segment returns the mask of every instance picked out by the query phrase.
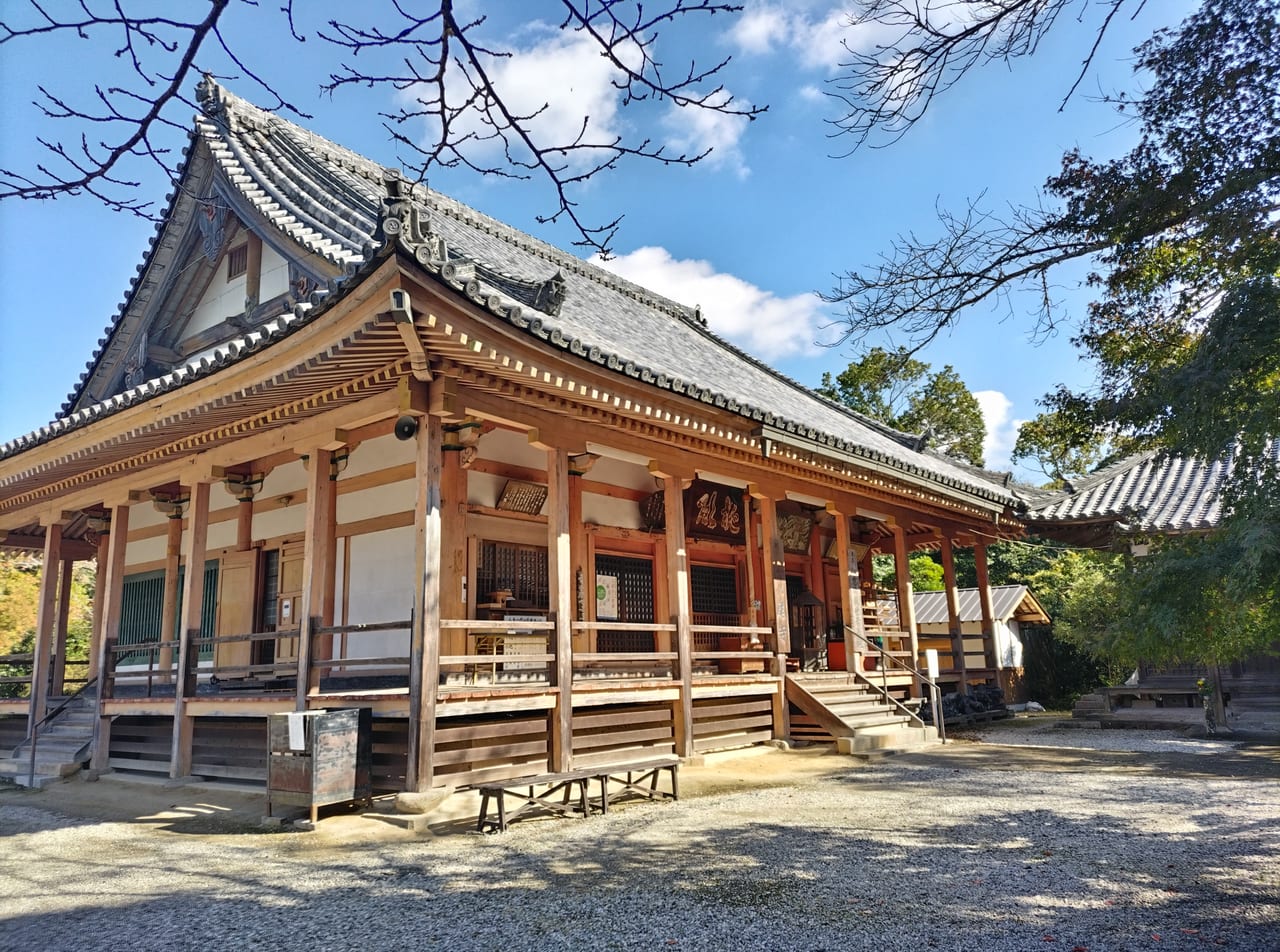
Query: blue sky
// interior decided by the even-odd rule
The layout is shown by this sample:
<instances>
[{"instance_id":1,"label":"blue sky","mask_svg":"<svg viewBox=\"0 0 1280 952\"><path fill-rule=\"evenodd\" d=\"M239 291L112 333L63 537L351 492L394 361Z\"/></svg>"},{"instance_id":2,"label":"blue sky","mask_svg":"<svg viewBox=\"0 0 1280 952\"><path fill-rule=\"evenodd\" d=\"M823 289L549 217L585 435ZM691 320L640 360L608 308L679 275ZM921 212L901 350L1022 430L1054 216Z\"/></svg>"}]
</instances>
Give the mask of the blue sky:
<instances>
[{"instance_id":1,"label":"blue sky","mask_svg":"<svg viewBox=\"0 0 1280 952\"><path fill-rule=\"evenodd\" d=\"M576 124L588 113L603 131L640 132L678 147L715 147L709 158L690 170L632 163L594 180L577 196L586 216L599 222L625 213L609 267L678 301L700 305L714 329L798 381L813 386L858 355L852 346L828 347L841 313L815 298L843 271L868 266L902 233L934 234L937 206L959 209L980 195L990 208L1030 202L1068 148L1103 158L1125 150L1136 133L1097 99L1099 92L1133 87L1130 48L1192 5L1182 0L1148 4L1133 21L1119 19L1098 53L1098 67L1063 110L1057 110L1092 39L1096 3L1083 24L1064 16L1033 59L986 67L937 100L924 120L893 146L834 159L845 147L828 136L838 106L822 91L841 60L840 40L868 42L843 27L840 2L748 0L742 15L701 18L663 33L665 60L674 65L695 54L704 64L732 55L721 80L737 98L770 107L757 122L712 121L658 105L622 108L596 56L555 27L557 3L484 3L492 33L518 53L495 67L510 96L534 107L549 99L558 106L543 121ZM153 225L78 198L50 202L0 202L0 443L51 421L89 359L142 259ZM1037 345L1030 340L1030 321L981 308L921 355L936 367L950 363L982 401L988 424L987 465L1006 469L1017 422L1036 414L1035 399L1059 383L1086 387L1091 369L1077 361L1066 333ZM293 119L386 165L398 160L377 113L394 105L386 91L351 90L322 98L317 88L336 64L336 53L314 37L296 45L274 5L233 5L223 24L228 40L311 119ZM56 44L7 45L0 63L0 167L28 167L41 160L33 138L59 132L38 120L29 105L37 81L70 95L89 77L106 84L119 68L108 36ZM506 182L459 171L432 174L431 186L567 249L576 236L565 227L538 225L535 216L555 210L542 184ZM266 107L266 95L217 54L201 60L234 91ZM139 166L139 193L161 205L169 185L156 167ZM1067 274L1056 293L1078 314L1089 297ZM313 31L340 4L308 4L302 32ZM191 109L180 108L170 118L189 125Z\"/></svg>"}]
</instances>

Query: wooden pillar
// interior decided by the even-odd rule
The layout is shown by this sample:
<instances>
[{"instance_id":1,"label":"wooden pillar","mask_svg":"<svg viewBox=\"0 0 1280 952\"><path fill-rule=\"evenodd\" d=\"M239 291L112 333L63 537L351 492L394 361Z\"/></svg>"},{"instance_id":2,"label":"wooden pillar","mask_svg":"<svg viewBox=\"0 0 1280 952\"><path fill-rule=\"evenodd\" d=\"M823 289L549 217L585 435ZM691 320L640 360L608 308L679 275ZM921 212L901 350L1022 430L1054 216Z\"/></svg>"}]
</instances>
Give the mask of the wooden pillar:
<instances>
[{"instance_id":1,"label":"wooden pillar","mask_svg":"<svg viewBox=\"0 0 1280 952\"><path fill-rule=\"evenodd\" d=\"M50 690L60 696L65 693L67 641L68 637L70 607L74 569L74 559L62 559L57 615L50 681Z\"/></svg>"},{"instance_id":2,"label":"wooden pillar","mask_svg":"<svg viewBox=\"0 0 1280 952\"><path fill-rule=\"evenodd\" d=\"M670 609L676 628L676 645L678 673L681 686L679 700L675 707L675 752L679 757L688 758L694 755L692 680L692 614L689 576L690 572L685 527L682 480L677 477L663 476L668 599Z\"/></svg>"},{"instance_id":3,"label":"wooden pillar","mask_svg":"<svg viewBox=\"0 0 1280 952\"><path fill-rule=\"evenodd\" d=\"M236 550L241 552L248 551L252 546L254 490L247 487L237 498L237 517Z\"/></svg>"},{"instance_id":4,"label":"wooden pillar","mask_svg":"<svg viewBox=\"0 0 1280 952\"><path fill-rule=\"evenodd\" d=\"M45 526L45 539L34 644L27 729L29 733L46 714L57 599L59 588L58 582L61 563L62 522L48 519Z\"/></svg>"},{"instance_id":5,"label":"wooden pillar","mask_svg":"<svg viewBox=\"0 0 1280 952\"><path fill-rule=\"evenodd\" d=\"M170 777L179 778L190 776L194 718L186 713L186 700L195 694L197 679L198 647L192 643L194 638L201 634L204 596L204 568L207 544L210 484L200 480L190 490L190 525L184 541L185 570L182 589L182 618L179 624L179 646L175 685L175 695Z\"/></svg>"},{"instance_id":6,"label":"wooden pillar","mask_svg":"<svg viewBox=\"0 0 1280 952\"><path fill-rule=\"evenodd\" d=\"M582 499L582 475L571 468L569 474L568 490L572 601L573 618L577 621L594 621L595 598L594 593L594 568L590 554L590 545L583 516ZM574 650L591 650L582 644L588 633L584 632L574 637ZM570 467L574 462L571 457Z\"/></svg>"},{"instance_id":7,"label":"wooden pillar","mask_svg":"<svg viewBox=\"0 0 1280 952\"><path fill-rule=\"evenodd\" d=\"M442 514L441 491L443 427L438 416L428 415L421 419L416 439L415 562L414 604L410 648L410 715L406 787L409 792L425 792L432 784L433 757L440 667L440 648L442 537Z\"/></svg>"},{"instance_id":8,"label":"wooden pillar","mask_svg":"<svg viewBox=\"0 0 1280 952\"><path fill-rule=\"evenodd\" d=\"M302 573L303 583L301 598L302 615L299 619L298 667L295 706L298 711L306 710L308 696L318 685L319 669L313 669L312 660L317 657L330 658L332 649L332 635L322 636L313 633L317 624L325 625L326 606L332 619L336 553L335 521L336 475L333 471L333 450L317 447L308 453L308 468L307 501Z\"/></svg>"},{"instance_id":9,"label":"wooden pillar","mask_svg":"<svg viewBox=\"0 0 1280 952\"><path fill-rule=\"evenodd\" d=\"M183 507L177 504L167 521L166 551L162 600L162 616L159 639L166 642L173 640L177 629L179 586L179 575L183 529ZM157 665L163 681L170 680L173 661L173 652L171 647L160 648Z\"/></svg>"},{"instance_id":10,"label":"wooden pillar","mask_svg":"<svg viewBox=\"0 0 1280 952\"><path fill-rule=\"evenodd\" d=\"M944 532L941 539L940 551L943 569L945 593L948 612L948 622L955 667L959 677L958 693L967 693L967 670L953 551L953 539L949 533Z\"/></svg>"},{"instance_id":11,"label":"wooden pillar","mask_svg":"<svg viewBox=\"0 0 1280 952\"><path fill-rule=\"evenodd\" d=\"M759 502L762 542L766 557L763 561L766 616L775 629L774 657L771 667L773 675L779 679L779 689L774 698L774 734L777 739L789 738L789 715L783 682L786 676L786 657L790 650L789 606L786 587L784 543L779 535L775 501L757 492L750 492Z\"/></svg>"},{"instance_id":12,"label":"wooden pillar","mask_svg":"<svg viewBox=\"0 0 1280 952\"><path fill-rule=\"evenodd\" d=\"M747 625L754 627L760 624L760 604L757 566L759 561L759 543L758 522L752 497L748 494L744 494L744 541L745 569L747 592Z\"/></svg>"},{"instance_id":13,"label":"wooden pillar","mask_svg":"<svg viewBox=\"0 0 1280 952\"><path fill-rule=\"evenodd\" d=\"M999 685L999 658L996 647L994 610L989 575L986 543L979 541L974 545L975 572L982 617L982 635L986 665L990 668Z\"/></svg>"},{"instance_id":14,"label":"wooden pillar","mask_svg":"<svg viewBox=\"0 0 1280 952\"><path fill-rule=\"evenodd\" d=\"M467 608L464 584L468 570L466 535L468 471L462 466L462 454L456 451L442 453L441 516L442 520L441 531L443 540L440 609L442 619L459 620L467 618ZM466 632L461 629L443 629L441 633L441 655L460 655L468 653Z\"/></svg>"},{"instance_id":15,"label":"wooden pillar","mask_svg":"<svg viewBox=\"0 0 1280 952\"><path fill-rule=\"evenodd\" d=\"M95 619L95 630L98 634L95 649L95 676L104 675L108 668L107 649L118 641L121 618L121 608L129 518L129 504L115 506L111 513L107 531L100 537L99 546L98 573L96 585L101 594ZM91 769L101 772L109 767L109 754L111 718L104 714L104 702L111 693L99 686Z\"/></svg>"},{"instance_id":16,"label":"wooden pillar","mask_svg":"<svg viewBox=\"0 0 1280 952\"><path fill-rule=\"evenodd\" d=\"M572 565L569 511L569 469L568 452L562 448L547 449L548 500L547 504L548 578L550 590L550 606L554 625L555 683L558 688L551 732L550 770L565 771L572 767L572 724L573 708L572 685Z\"/></svg>"},{"instance_id":17,"label":"wooden pillar","mask_svg":"<svg viewBox=\"0 0 1280 952\"><path fill-rule=\"evenodd\" d=\"M98 524L102 526L98 533L95 563L95 578L94 593L91 611L91 629L89 651L89 667L87 677L91 680L99 675L100 653L104 624L103 603L109 555L109 514L99 517Z\"/></svg>"},{"instance_id":18,"label":"wooden pillar","mask_svg":"<svg viewBox=\"0 0 1280 952\"><path fill-rule=\"evenodd\" d=\"M852 549L848 514L827 506L834 516L841 606L846 628L852 629L853 634L842 632L845 641L846 669L851 672L861 670L861 659L864 651L865 623L862 607L861 582L858 563Z\"/></svg>"},{"instance_id":19,"label":"wooden pillar","mask_svg":"<svg viewBox=\"0 0 1280 952\"><path fill-rule=\"evenodd\" d=\"M899 622L900 629L908 633L911 656L916 669L922 669L918 639L918 630L915 618L913 585L910 578L909 553L906 545L905 530L902 526L896 524L891 527L894 541L894 552ZM917 677L914 683L915 695L920 696L921 685Z\"/></svg>"}]
</instances>

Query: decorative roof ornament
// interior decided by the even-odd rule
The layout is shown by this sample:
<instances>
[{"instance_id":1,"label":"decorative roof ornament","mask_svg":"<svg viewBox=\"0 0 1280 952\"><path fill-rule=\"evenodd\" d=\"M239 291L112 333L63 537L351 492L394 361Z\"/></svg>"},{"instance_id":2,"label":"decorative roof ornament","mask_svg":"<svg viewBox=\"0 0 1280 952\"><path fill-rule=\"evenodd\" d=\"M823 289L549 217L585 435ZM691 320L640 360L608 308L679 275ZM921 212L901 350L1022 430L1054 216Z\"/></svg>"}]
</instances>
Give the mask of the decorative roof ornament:
<instances>
[{"instance_id":1,"label":"decorative roof ornament","mask_svg":"<svg viewBox=\"0 0 1280 952\"><path fill-rule=\"evenodd\" d=\"M217 196L212 193L201 199L197 222L202 238L202 250L209 263L216 263L225 240L226 224L226 208L220 204Z\"/></svg>"},{"instance_id":2,"label":"decorative roof ornament","mask_svg":"<svg viewBox=\"0 0 1280 952\"><path fill-rule=\"evenodd\" d=\"M535 294L532 306L543 312L554 316L558 316L567 292L567 284L562 272L558 270L555 274L540 285Z\"/></svg>"},{"instance_id":3,"label":"decorative roof ornament","mask_svg":"<svg viewBox=\"0 0 1280 952\"><path fill-rule=\"evenodd\" d=\"M396 242L415 257L421 265L437 271L447 260L447 248L443 237L432 231L427 207L412 197L412 188L406 184L400 172L394 169L386 169L383 180L387 193L383 201L382 215L379 224L379 234L375 234L375 241L380 236L385 245Z\"/></svg>"}]
</instances>

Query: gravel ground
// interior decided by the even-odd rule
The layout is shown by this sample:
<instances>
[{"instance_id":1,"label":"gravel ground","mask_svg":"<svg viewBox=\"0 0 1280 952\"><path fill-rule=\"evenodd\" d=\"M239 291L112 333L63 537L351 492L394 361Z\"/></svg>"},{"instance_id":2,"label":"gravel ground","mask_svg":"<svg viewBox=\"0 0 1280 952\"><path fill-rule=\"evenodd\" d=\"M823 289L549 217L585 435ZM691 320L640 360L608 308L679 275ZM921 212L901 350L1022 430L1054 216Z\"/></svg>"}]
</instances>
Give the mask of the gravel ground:
<instances>
[{"instance_id":1,"label":"gravel ground","mask_svg":"<svg viewBox=\"0 0 1280 952\"><path fill-rule=\"evenodd\" d=\"M0 949L81 950L88 941L113 950L447 948L451 950L647 949L746 950L1071 950L1280 949L1280 748L1147 732L1062 730L1043 723L992 728L930 752L895 757L867 766L822 752L770 752L681 771L685 797L677 804L638 803L587 821L525 821L500 836L465 833L461 818L442 835L419 838L367 817L324 818L317 833L262 833L243 819L261 805L219 806L216 792L140 792L128 820L58 814L59 793L0 795ZM146 798L184 796L183 807L150 816Z\"/></svg>"}]
</instances>

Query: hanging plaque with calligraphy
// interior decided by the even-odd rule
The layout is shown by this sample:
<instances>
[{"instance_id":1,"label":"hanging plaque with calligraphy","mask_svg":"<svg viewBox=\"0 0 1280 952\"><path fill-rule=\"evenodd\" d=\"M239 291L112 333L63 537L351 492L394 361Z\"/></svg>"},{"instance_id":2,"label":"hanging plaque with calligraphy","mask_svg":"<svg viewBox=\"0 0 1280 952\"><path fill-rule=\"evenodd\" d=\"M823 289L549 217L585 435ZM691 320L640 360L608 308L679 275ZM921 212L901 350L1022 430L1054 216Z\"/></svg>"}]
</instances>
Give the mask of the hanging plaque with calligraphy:
<instances>
[{"instance_id":1,"label":"hanging plaque with calligraphy","mask_svg":"<svg viewBox=\"0 0 1280 952\"><path fill-rule=\"evenodd\" d=\"M711 538L740 543L745 540L745 522L742 490L703 480L696 480L685 490L684 499L686 534L693 537Z\"/></svg>"}]
</instances>

